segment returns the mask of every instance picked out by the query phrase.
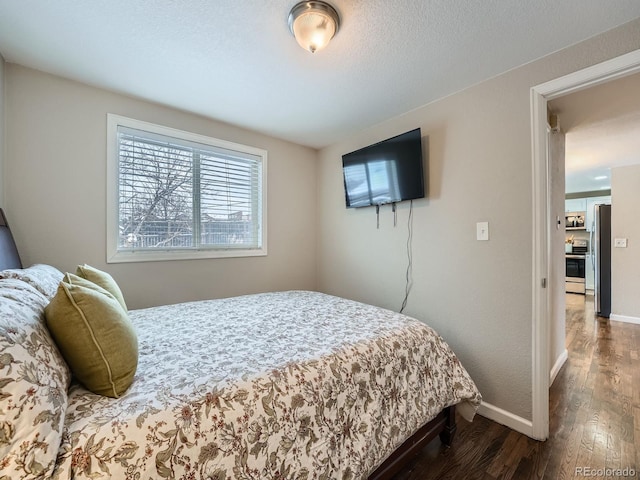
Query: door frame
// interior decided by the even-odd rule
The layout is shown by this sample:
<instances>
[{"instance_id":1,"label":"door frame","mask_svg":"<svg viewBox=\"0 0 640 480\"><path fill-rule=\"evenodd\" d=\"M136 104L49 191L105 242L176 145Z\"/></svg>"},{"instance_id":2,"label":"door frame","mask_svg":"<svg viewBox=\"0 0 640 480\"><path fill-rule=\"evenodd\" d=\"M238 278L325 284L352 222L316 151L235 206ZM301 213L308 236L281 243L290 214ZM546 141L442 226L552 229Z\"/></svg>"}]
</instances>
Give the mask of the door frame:
<instances>
[{"instance_id":1,"label":"door frame","mask_svg":"<svg viewBox=\"0 0 640 480\"><path fill-rule=\"evenodd\" d=\"M554 224L550 210L550 177L547 151L547 102L559 97L640 72L640 49L533 87L530 92L531 130L532 146L533 247L532 318L532 438L546 440L549 435L549 390L550 384L549 371L549 337L551 317L549 296L555 283L565 279L549 278L550 268L551 228Z\"/></svg>"}]
</instances>

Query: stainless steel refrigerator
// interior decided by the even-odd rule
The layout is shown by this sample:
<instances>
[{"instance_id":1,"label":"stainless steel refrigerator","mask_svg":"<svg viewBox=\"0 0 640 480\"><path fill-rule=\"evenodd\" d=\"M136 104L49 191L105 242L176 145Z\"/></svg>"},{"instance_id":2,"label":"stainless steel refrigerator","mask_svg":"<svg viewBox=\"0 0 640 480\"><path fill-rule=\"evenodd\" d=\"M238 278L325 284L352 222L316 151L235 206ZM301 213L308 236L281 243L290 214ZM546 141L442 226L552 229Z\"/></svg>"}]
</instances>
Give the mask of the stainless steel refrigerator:
<instances>
[{"instance_id":1,"label":"stainless steel refrigerator","mask_svg":"<svg viewBox=\"0 0 640 480\"><path fill-rule=\"evenodd\" d=\"M592 238L591 245L592 253L591 257L594 265L594 295L595 311L598 316L609 317L611 312L611 205L607 204L595 204L594 219L592 227Z\"/></svg>"}]
</instances>

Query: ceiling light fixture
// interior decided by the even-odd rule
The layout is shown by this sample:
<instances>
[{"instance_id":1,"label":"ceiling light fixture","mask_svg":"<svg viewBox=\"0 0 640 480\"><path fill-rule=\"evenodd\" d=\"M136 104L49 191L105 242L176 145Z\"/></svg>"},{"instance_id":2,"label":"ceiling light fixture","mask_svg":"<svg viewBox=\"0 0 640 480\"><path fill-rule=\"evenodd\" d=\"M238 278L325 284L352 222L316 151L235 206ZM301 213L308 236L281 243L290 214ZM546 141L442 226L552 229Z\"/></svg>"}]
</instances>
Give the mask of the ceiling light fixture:
<instances>
[{"instance_id":1,"label":"ceiling light fixture","mask_svg":"<svg viewBox=\"0 0 640 480\"><path fill-rule=\"evenodd\" d=\"M606 175L602 175L594 177L595 180L604 180L608 178Z\"/></svg>"},{"instance_id":2,"label":"ceiling light fixture","mask_svg":"<svg viewBox=\"0 0 640 480\"><path fill-rule=\"evenodd\" d=\"M323 1L304 1L297 4L291 9L288 19L288 23L290 30L301 47L313 53L324 48L338 31L340 24L340 19L336 10L330 5Z\"/></svg>"}]
</instances>

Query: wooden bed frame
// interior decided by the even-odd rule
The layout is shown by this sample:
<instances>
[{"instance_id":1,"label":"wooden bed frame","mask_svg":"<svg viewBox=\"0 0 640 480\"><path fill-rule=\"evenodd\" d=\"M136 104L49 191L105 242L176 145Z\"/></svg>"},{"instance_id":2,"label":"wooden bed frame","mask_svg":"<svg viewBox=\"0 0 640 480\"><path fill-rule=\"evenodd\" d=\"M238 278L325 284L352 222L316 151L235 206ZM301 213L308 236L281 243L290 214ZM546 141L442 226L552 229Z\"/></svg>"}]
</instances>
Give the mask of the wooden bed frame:
<instances>
[{"instance_id":1,"label":"wooden bed frame","mask_svg":"<svg viewBox=\"0 0 640 480\"><path fill-rule=\"evenodd\" d=\"M367 480L389 480L413 458L423 447L438 435L443 444L450 446L456 431L455 406L450 406L441 411L434 419L424 425L413 435L409 438L396 450L369 476ZM22 268L20 257L4 213L0 207L0 270L12 268Z\"/></svg>"},{"instance_id":2,"label":"wooden bed frame","mask_svg":"<svg viewBox=\"0 0 640 480\"><path fill-rule=\"evenodd\" d=\"M455 409L455 405L446 408L439 413L434 419L427 423L408 439L396 450L370 475L368 480L390 480L400 470L432 440L438 435L442 443L447 446L451 445L457 428L456 424Z\"/></svg>"}]
</instances>

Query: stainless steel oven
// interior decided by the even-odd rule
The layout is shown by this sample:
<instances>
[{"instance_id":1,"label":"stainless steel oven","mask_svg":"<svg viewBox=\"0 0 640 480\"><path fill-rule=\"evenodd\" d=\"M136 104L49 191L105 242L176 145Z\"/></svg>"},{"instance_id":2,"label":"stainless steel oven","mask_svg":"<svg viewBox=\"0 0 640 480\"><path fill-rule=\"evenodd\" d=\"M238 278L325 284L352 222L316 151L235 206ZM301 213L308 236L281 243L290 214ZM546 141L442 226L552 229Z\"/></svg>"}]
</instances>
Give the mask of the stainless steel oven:
<instances>
[{"instance_id":1,"label":"stainless steel oven","mask_svg":"<svg viewBox=\"0 0 640 480\"><path fill-rule=\"evenodd\" d=\"M573 253L565 255L566 269L566 292L571 293L586 294L586 262L587 240L574 240L573 249Z\"/></svg>"}]
</instances>

